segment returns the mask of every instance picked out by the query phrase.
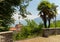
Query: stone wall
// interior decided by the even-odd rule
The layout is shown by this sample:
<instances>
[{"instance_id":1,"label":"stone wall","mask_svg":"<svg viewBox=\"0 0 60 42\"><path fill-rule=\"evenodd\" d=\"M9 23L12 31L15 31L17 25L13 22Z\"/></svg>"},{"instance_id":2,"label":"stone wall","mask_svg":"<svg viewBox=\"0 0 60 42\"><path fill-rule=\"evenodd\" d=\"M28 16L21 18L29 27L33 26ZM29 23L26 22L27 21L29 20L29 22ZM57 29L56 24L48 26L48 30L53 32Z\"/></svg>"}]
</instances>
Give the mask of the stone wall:
<instances>
[{"instance_id":1,"label":"stone wall","mask_svg":"<svg viewBox=\"0 0 60 42\"><path fill-rule=\"evenodd\" d=\"M0 42L13 42L13 32L11 31L8 31L4 32L0 32Z\"/></svg>"},{"instance_id":2,"label":"stone wall","mask_svg":"<svg viewBox=\"0 0 60 42\"><path fill-rule=\"evenodd\" d=\"M42 29L43 33L42 35L45 37L48 37L50 35L59 35L60 33L60 28L52 29L54 28L44 28Z\"/></svg>"}]
</instances>

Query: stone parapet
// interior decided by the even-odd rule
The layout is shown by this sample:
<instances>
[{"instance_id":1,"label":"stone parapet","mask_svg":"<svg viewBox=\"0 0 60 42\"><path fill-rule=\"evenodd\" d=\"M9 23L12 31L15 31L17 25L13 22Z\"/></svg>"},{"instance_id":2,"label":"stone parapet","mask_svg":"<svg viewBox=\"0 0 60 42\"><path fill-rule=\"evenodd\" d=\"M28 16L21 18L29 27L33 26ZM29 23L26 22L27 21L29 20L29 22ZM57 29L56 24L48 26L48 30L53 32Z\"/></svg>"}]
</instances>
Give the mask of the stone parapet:
<instances>
[{"instance_id":1,"label":"stone parapet","mask_svg":"<svg viewBox=\"0 0 60 42\"><path fill-rule=\"evenodd\" d=\"M13 42L13 31L7 31L5 32L0 32L0 42Z\"/></svg>"}]
</instances>

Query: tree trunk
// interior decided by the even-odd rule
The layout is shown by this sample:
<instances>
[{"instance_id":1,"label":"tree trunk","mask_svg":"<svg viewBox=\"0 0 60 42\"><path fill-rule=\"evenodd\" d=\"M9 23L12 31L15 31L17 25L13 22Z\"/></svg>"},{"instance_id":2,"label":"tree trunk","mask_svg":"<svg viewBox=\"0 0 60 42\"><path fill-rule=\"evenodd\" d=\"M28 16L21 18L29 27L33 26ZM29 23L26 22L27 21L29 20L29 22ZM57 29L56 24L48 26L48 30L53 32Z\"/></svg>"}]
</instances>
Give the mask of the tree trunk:
<instances>
[{"instance_id":1,"label":"tree trunk","mask_svg":"<svg viewBox=\"0 0 60 42\"><path fill-rule=\"evenodd\" d=\"M47 21L45 19L44 22L44 27L47 28L47 23L46 25Z\"/></svg>"},{"instance_id":2,"label":"tree trunk","mask_svg":"<svg viewBox=\"0 0 60 42\"><path fill-rule=\"evenodd\" d=\"M48 28L50 28L50 19L48 19Z\"/></svg>"}]
</instances>

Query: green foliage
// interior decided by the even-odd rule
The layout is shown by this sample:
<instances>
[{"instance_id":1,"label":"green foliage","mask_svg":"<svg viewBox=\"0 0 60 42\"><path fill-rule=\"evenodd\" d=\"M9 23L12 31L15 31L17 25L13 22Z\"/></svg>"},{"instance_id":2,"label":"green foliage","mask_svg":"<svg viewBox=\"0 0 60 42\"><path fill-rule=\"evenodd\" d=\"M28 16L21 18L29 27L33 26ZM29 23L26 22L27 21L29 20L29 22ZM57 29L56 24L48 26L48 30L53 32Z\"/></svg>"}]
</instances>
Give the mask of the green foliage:
<instances>
[{"instance_id":1,"label":"green foliage","mask_svg":"<svg viewBox=\"0 0 60 42\"><path fill-rule=\"evenodd\" d=\"M47 7L50 8L51 8L51 4L47 1L42 1L38 6L38 10L40 10Z\"/></svg>"},{"instance_id":2,"label":"green foliage","mask_svg":"<svg viewBox=\"0 0 60 42\"><path fill-rule=\"evenodd\" d=\"M20 14L24 19L28 13L29 14L31 13L26 10L26 9L29 4L30 1L33 1L31 0L21 0L19 7L20 7L19 12L20 10ZM25 16L25 14L26 14L26 15Z\"/></svg>"},{"instance_id":3,"label":"green foliage","mask_svg":"<svg viewBox=\"0 0 60 42\"><path fill-rule=\"evenodd\" d=\"M1 26L5 27L9 27L11 24L12 23L14 22L14 19L10 17L14 16L13 15L14 9L15 11L14 7L22 6L20 8L22 9L20 10L21 12L19 13L23 12L21 13L24 13L24 14L20 14L21 16L25 16L23 15L25 14L26 8L28 5L29 1L32 1L30 0L2 0L4 1L0 1L0 20L3 20L3 22L0 22L1 24ZM26 5L25 6L25 4L26 4Z\"/></svg>"},{"instance_id":4,"label":"green foliage","mask_svg":"<svg viewBox=\"0 0 60 42\"><path fill-rule=\"evenodd\" d=\"M10 27L4 27L0 26L0 32L4 31L8 31Z\"/></svg>"},{"instance_id":5,"label":"green foliage","mask_svg":"<svg viewBox=\"0 0 60 42\"><path fill-rule=\"evenodd\" d=\"M11 14L15 11L10 7L14 6L18 6L20 2L20 0L4 0L0 2L0 20L4 21L2 22L0 22L1 25L0 26L2 26L6 28L7 26L8 28L10 24L11 25L12 22L13 24L14 20L15 19L11 18L13 14Z\"/></svg>"},{"instance_id":6,"label":"green foliage","mask_svg":"<svg viewBox=\"0 0 60 42\"><path fill-rule=\"evenodd\" d=\"M43 14L48 16L48 18L53 18L57 13L57 5L56 5L53 3L51 3L47 1L42 1L38 6L38 10L41 12L39 13L41 16L42 12Z\"/></svg>"},{"instance_id":7,"label":"green foliage","mask_svg":"<svg viewBox=\"0 0 60 42\"><path fill-rule=\"evenodd\" d=\"M33 20L26 20L27 24L27 26L31 27L32 28L37 28L38 26L38 24Z\"/></svg>"},{"instance_id":8,"label":"green foliage","mask_svg":"<svg viewBox=\"0 0 60 42\"><path fill-rule=\"evenodd\" d=\"M3 20L0 20L0 32L4 31L8 31L9 29L9 27L4 24L2 25ZM3 25L4 25L4 26L3 27Z\"/></svg>"},{"instance_id":9,"label":"green foliage","mask_svg":"<svg viewBox=\"0 0 60 42\"><path fill-rule=\"evenodd\" d=\"M56 23L56 27L60 27L60 20L57 20ZM50 27L52 28L55 28L55 22L54 20L53 23L52 22Z\"/></svg>"},{"instance_id":10,"label":"green foliage","mask_svg":"<svg viewBox=\"0 0 60 42\"><path fill-rule=\"evenodd\" d=\"M32 20L26 20L27 22L27 26L23 26L20 32L16 34L15 39L17 40L22 39L35 37L39 35L39 37L42 31L43 30L41 30L43 26L43 24L38 25ZM34 23L34 24L33 25L33 23Z\"/></svg>"},{"instance_id":11,"label":"green foliage","mask_svg":"<svg viewBox=\"0 0 60 42\"><path fill-rule=\"evenodd\" d=\"M4 21L0 23L3 23L1 25L5 27L5 26L9 27L7 26L12 25L10 24L14 22L14 19L10 17L14 16L13 15L13 13L15 9L14 7L16 7L20 6L21 7L17 9L20 9L20 13L22 13L20 15L24 17L24 15L26 12L26 7L28 6L29 2L30 1L32 0L2 0L4 1L0 1L0 20L2 20Z\"/></svg>"}]
</instances>

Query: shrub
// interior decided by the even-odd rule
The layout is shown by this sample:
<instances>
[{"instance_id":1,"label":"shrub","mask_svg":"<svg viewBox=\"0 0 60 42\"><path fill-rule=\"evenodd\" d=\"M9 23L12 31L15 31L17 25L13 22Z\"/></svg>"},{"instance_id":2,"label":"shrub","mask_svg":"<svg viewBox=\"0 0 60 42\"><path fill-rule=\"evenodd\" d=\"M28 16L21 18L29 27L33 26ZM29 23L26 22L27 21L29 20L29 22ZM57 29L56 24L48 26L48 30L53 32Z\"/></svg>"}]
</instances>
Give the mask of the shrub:
<instances>
[{"instance_id":1,"label":"shrub","mask_svg":"<svg viewBox=\"0 0 60 42\"><path fill-rule=\"evenodd\" d=\"M28 21L27 26L23 26L20 32L16 34L15 39L17 40L21 39L30 38L40 35L41 31L41 29L43 26L43 24L41 24L37 25L32 19L32 21ZM33 23L34 23L34 24L33 25Z\"/></svg>"}]
</instances>

